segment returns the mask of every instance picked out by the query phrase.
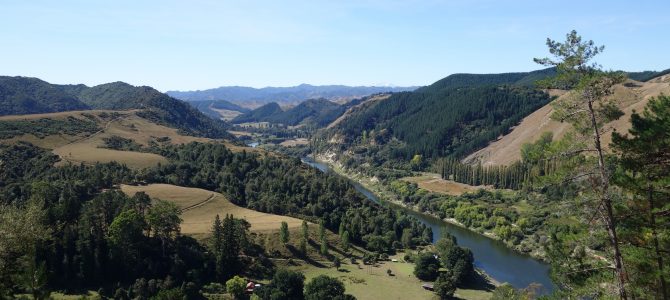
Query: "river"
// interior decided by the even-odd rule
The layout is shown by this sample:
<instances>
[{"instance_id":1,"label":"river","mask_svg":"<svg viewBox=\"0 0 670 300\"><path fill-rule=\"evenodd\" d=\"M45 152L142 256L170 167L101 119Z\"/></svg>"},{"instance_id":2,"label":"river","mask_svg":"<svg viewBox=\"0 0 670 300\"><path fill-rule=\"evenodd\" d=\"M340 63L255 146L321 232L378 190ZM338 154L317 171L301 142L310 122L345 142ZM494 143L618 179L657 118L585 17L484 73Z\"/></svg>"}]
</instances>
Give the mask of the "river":
<instances>
[{"instance_id":1,"label":"river","mask_svg":"<svg viewBox=\"0 0 670 300\"><path fill-rule=\"evenodd\" d=\"M448 232L456 238L459 245L471 249L474 255L476 267L484 271L491 277L500 282L507 282L517 288L524 288L533 283L541 283L545 293L553 291L555 287L549 276L549 266L542 262L529 256L514 251L505 246L503 242L492 239L467 229L444 221L434 217L397 205L391 205L395 208L400 209L413 216L432 229L433 233L433 243L441 236L443 231ZM381 203L377 196L357 182L351 181L355 188L369 199L377 203L386 204L391 203ZM326 164L315 161L309 158L302 158L303 162L324 172L331 172L330 167Z\"/></svg>"}]
</instances>

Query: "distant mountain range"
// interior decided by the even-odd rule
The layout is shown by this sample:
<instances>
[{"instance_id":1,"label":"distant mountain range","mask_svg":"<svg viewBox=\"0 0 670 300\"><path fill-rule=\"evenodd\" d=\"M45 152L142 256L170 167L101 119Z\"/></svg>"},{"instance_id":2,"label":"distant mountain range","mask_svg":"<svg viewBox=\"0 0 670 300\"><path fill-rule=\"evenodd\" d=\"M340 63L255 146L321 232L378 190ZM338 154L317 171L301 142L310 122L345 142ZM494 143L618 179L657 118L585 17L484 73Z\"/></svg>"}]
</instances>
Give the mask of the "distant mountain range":
<instances>
[{"instance_id":1,"label":"distant mountain range","mask_svg":"<svg viewBox=\"0 0 670 300\"><path fill-rule=\"evenodd\" d=\"M208 117L183 101L178 100L147 86L138 87L122 82L115 82L89 87L82 84L76 85L62 85L52 84L37 78L0 76L0 115L19 115L95 109L120 110L138 109L137 115L156 123L176 128L191 135L218 138L230 137L226 130L228 124Z\"/></svg>"},{"instance_id":2,"label":"distant mountain range","mask_svg":"<svg viewBox=\"0 0 670 300\"><path fill-rule=\"evenodd\" d=\"M396 87L374 86L355 86L333 85L316 86L307 84L300 84L302 85L291 87L276 87L256 88L236 86L226 86L212 89L193 91L168 91L167 94L178 99L189 101L218 100L225 100L244 107L251 108L256 108L269 103L275 102L281 106L295 106L308 99L324 99L337 102L345 102L352 99L358 98L377 93L411 91L418 87Z\"/></svg>"}]
</instances>

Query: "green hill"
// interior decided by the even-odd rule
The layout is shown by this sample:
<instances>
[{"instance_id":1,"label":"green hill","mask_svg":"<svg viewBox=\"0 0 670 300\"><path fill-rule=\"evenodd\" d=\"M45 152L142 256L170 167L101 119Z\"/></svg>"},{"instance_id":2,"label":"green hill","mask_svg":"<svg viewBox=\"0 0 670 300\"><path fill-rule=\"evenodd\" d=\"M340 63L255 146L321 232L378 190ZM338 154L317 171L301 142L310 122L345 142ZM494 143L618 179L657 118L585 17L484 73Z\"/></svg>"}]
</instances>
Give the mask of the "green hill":
<instances>
[{"instance_id":1,"label":"green hill","mask_svg":"<svg viewBox=\"0 0 670 300\"><path fill-rule=\"evenodd\" d=\"M226 138L231 136L226 132L227 126L224 122L207 117L199 111L186 103L162 93L150 87L144 86L137 87L123 82L113 82L92 87L81 91L78 95L81 100L93 108L100 109L122 110L135 109L143 109L137 115L163 125L177 128L187 134L213 138Z\"/></svg>"},{"instance_id":2,"label":"green hill","mask_svg":"<svg viewBox=\"0 0 670 300\"><path fill-rule=\"evenodd\" d=\"M291 109L269 118L269 122L279 123L294 126L304 122L322 127L333 121L345 111L345 106L334 103L324 99L312 99L306 101Z\"/></svg>"},{"instance_id":3,"label":"green hill","mask_svg":"<svg viewBox=\"0 0 670 300\"><path fill-rule=\"evenodd\" d=\"M275 102L271 102L251 111L241 115L232 120L232 123L237 124L241 123L254 122L260 122L265 121L269 118L277 115L282 113L283 111L279 105Z\"/></svg>"},{"instance_id":4,"label":"green hill","mask_svg":"<svg viewBox=\"0 0 670 300\"><path fill-rule=\"evenodd\" d=\"M322 131L319 137L322 141L329 141L335 136L345 148L358 148L381 161L390 160L409 161L414 155L419 154L427 158L434 158L448 156L461 157L487 145L491 141L506 133L523 118L550 101L548 94L520 83L544 77L553 70L543 70L525 73L487 74L483 75L467 74L452 75L414 92L393 93L387 100L372 102L353 112L332 128Z\"/></svg>"},{"instance_id":5,"label":"green hill","mask_svg":"<svg viewBox=\"0 0 670 300\"><path fill-rule=\"evenodd\" d=\"M75 96L67 92L70 90L76 90L82 87L81 85L77 86L63 86L53 85L36 78L24 77L16 77L0 76L0 115L15 115L57 112L64 111L89 109L89 106L82 102Z\"/></svg>"},{"instance_id":6,"label":"green hill","mask_svg":"<svg viewBox=\"0 0 670 300\"><path fill-rule=\"evenodd\" d=\"M140 109L139 115L156 123L176 128L187 134L213 138L227 138L231 137L227 132L227 123L209 118L183 101L178 100L149 87L137 87L121 82L116 82L90 87L83 85L54 85L36 78L18 77L0 77L0 115L18 115L77 110L98 109L121 110Z\"/></svg>"},{"instance_id":7,"label":"green hill","mask_svg":"<svg viewBox=\"0 0 670 300\"><path fill-rule=\"evenodd\" d=\"M528 72L517 72L494 74L466 74L462 73L458 74L453 74L442 79L428 86L415 90L418 92L436 92L440 90L448 88L465 87L500 85L511 85L533 87L536 81L556 75L556 71L552 68Z\"/></svg>"},{"instance_id":8,"label":"green hill","mask_svg":"<svg viewBox=\"0 0 670 300\"><path fill-rule=\"evenodd\" d=\"M343 114L351 104L341 105L325 99L311 99L305 101L294 107L285 111L281 110L278 104L274 103L270 103L248 113L239 116L233 120L233 123L256 122L266 122L282 124L290 126L295 126L301 124L313 125L319 127L325 126L336 119ZM358 103L356 100L350 103Z\"/></svg>"}]
</instances>

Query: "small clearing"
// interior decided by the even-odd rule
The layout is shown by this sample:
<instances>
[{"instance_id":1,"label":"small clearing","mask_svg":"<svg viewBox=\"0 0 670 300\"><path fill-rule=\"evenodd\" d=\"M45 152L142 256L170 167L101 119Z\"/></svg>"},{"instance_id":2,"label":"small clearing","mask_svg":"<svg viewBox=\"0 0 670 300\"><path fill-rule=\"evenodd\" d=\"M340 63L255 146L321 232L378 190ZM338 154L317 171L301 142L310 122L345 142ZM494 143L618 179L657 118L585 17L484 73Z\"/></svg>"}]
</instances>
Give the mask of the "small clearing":
<instances>
[{"instance_id":1,"label":"small clearing","mask_svg":"<svg viewBox=\"0 0 670 300\"><path fill-rule=\"evenodd\" d=\"M295 139L287 140L280 143L279 145L286 147L293 147L301 145L306 145L309 143L308 139L304 138L297 138Z\"/></svg>"},{"instance_id":2,"label":"small clearing","mask_svg":"<svg viewBox=\"0 0 670 300\"><path fill-rule=\"evenodd\" d=\"M465 193L473 192L486 187L478 186L474 186L440 178L440 174L427 173L422 174L424 175L412 177L407 177L400 179L409 182L416 183L419 188L432 192L455 196L459 196Z\"/></svg>"}]
</instances>

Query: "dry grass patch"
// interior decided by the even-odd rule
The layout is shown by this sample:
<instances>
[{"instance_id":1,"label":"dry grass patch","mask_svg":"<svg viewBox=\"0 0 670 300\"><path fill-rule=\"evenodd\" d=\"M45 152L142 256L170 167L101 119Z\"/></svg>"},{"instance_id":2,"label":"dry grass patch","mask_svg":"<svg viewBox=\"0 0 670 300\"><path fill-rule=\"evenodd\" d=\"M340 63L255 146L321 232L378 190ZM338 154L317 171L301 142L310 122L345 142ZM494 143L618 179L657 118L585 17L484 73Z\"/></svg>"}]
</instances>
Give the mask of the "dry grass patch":
<instances>
[{"instance_id":1,"label":"dry grass patch","mask_svg":"<svg viewBox=\"0 0 670 300\"><path fill-rule=\"evenodd\" d=\"M280 145L286 147L294 147L300 145L306 145L309 143L308 139L304 138L295 138L297 139L293 139L284 141L278 145Z\"/></svg>"},{"instance_id":2,"label":"dry grass patch","mask_svg":"<svg viewBox=\"0 0 670 300\"><path fill-rule=\"evenodd\" d=\"M486 166L493 165L509 165L521 159L520 150L523 144L537 141L544 132L552 132L555 140L563 137L572 127L567 123L561 123L550 118L553 111L552 104L548 104L527 116L508 134L491 143L486 147L466 157L463 162L479 162ZM630 80L628 82L634 85L617 85L614 89L614 93L611 97L625 115L605 126L609 129L603 136L603 144L607 149L611 140L612 128L621 133L626 133L631 126L630 119L633 111L641 112L651 98L663 94L670 94L670 77L663 76L646 82L638 82ZM571 97L570 93L559 93L554 91L549 93L563 97Z\"/></svg>"},{"instance_id":3,"label":"dry grass patch","mask_svg":"<svg viewBox=\"0 0 670 300\"><path fill-rule=\"evenodd\" d=\"M79 164L80 163L86 164L105 163L115 161L126 165L130 167L139 169L156 166L159 163L166 163L167 159L157 154L127 151L122 151L109 149L99 148L98 143L94 142L89 143L85 142L78 142L56 148L52 151L62 159L57 165L61 165L69 163Z\"/></svg>"},{"instance_id":4,"label":"dry grass patch","mask_svg":"<svg viewBox=\"0 0 670 300\"><path fill-rule=\"evenodd\" d=\"M78 136L60 134L58 135L52 135L41 138L36 136L32 134L23 134L25 135L17 136L12 138L1 140L0 141L1 144L15 144L19 142L27 142L32 144L38 147L48 149L52 149L63 146L85 137L84 135Z\"/></svg>"},{"instance_id":5,"label":"dry grass patch","mask_svg":"<svg viewBox=\"0 0 670 300\"><path fill-rule=\"evenodd\" d=\"M88 164L103 163L115 161L126 165L132 168L143 168L155 166L159 163L166 163L167 159L157 154L116 150L101 148L105 146L104 139L116 136L132 140L140 145L148 146L150 142L159 140L167 140L172 144L183 144L193 142L211 143L223 141L212 139L183 135L176 129L157 124L136 115L138 110L121 111L101 110L92 110L88 111L74 111L42 114L1 116L0 121L32 120L45 118L54 119L64 119L70 117L95 121L101 130L90 135L66 135L60 134L39 138L31 134L24 135L0 141L0 143L9 144L21 141L29 142L37 146L53 150L55 154L60 156L62 160L59 164L73 163L77 164L81 163ZM266 153L262 150L249 147L238 146L224 141L225 145L232 151L237 152L245 151L249 152Z\"/></svg>"},{"instance_id":6,"label":"dry grass patch","mask_svg":"<svg viewBox=\"0 0 670 300\"><path fill-rule=\"evenodd\" d=\"M238 111L221 109L217 109L210 106L209 108L214 111L215 111L219 114L220 118L226 121L229 121L240 115L244 114L243 113Z\"/></svg>"},{"instance_id":7,"label":"dry grass patch","mask_svg":"<svg viewBox=\"0 0 670 300\"><path fill-rule=\"evenodd\" d=\"M288 222L289 228L297 228L302 225L302 220L295 218L264 213L237 206L229 201L222 194L201 189L184 187L166 184L152 184L144 186L121 185L121 190L128 195L133 195L137 192L142 191L146 193L153 198L172 202L178 205L182 210L182 220L181 231L185 234L199 236L205 236L209 234L216 215L224 216L227 214L231 214L238 218L244 218L250 223L252 231L277 231L280 227L282 221Z\"/></svg>"},{"instance_id":8,"label":"dry grass patch","mask_svg":"<svg viewBox=\"0 0 670 300\"><path fill-rule=\"evenodd\" d=\"M409 182L416 183L419 188L432 192L450 195L457 196L461 195L465 193L477 191L477 190L486 187L478 187L456 182L454 181L441 179L438 174L430 174L426 173L426 174L419 176L411 177L407 177L400 179Z\"/></svg>"}]
</instances>

